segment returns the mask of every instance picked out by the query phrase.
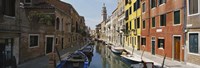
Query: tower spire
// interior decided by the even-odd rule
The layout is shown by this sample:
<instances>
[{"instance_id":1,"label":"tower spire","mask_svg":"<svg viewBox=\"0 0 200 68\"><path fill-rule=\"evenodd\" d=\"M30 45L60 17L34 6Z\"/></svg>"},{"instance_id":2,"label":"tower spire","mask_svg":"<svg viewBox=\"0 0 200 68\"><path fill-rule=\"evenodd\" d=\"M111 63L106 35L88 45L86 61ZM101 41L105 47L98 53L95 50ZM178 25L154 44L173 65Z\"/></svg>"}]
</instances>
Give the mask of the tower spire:
<instances>
[{"instance_id":1,"label":"tower spire","mask_svg":"<svg viewBox=\"0 0 200 68\"><path fill-rule=\"evenodd\" d=\"M103 21L106 21L107 17L107 12L106 8L105 3L103 3L102 12L102 17Z\"/></svg>"}]
</instances>

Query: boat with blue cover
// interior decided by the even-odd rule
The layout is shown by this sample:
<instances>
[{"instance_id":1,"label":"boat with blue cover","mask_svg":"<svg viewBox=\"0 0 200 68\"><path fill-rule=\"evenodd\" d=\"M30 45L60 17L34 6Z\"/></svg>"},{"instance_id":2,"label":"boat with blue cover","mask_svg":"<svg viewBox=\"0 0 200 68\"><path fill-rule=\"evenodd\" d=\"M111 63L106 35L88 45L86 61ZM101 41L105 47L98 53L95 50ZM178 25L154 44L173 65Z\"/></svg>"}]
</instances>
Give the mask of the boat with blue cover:
<instances>
[{"instance_id":1,"label":"boat with blue cover","mask_svg":"<svg viewBox=\"0 0 200 68\"><path fill-rule=\"evenodd\" d=\"M68 59L61 60L61 62L55 67L58 68L88 68L89 60L88 62L88 57L81 51L75 51L75 52L71 54L66 58Z\"/></svg>"}]
</instances>

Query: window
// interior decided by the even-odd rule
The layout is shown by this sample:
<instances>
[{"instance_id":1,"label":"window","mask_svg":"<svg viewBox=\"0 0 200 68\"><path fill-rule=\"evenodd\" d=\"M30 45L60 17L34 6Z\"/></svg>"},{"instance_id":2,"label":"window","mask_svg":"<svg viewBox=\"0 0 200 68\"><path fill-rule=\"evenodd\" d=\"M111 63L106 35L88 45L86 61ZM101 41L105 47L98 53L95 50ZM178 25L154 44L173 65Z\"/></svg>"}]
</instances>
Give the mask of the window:
<instances>
[{"instance_id":1,"label":"window","mask_svg":"<svg viewBox=\"0 0 200 68\"><path fill-rule=\"evenodd\" d=\"M4 15L11 16L15 16L15 0L3 0L2 3L3 1L2 6L1 10L2 9Z\"/></svg>"},{"instance_id":2,"label":"window","mask_svg":"<svg viewBox=\"0 0 200 68\"><path fill-rule=\"evenodd\" d=\"M140 28L140 18L137 18L137 28Z\"/></svg>"},{"instance_id":3,"label":"window","mask_svg":"<svg viewBox=\"0 0 200 68\"><path fill-rule=\"evenodd\" d=\"M132 7L130 7L129 10L129 14L132 14Z\"/></svg>"},{"instance_id":4,"label":"window","mask_svg":"<svg viewBox=\"0 0 200 68\"><path fill-rule=\"evenodd\" d=\"M146 27L146 23L144 19L143 24L143 29L147 28Z\"/></svg>"},{"instance_id":5,"label":"window","mask_svg":"<svg viewBox=\"0 0 200 68\"><path fill-rule=\"evenodd\" d=\"M128 20L128 10L126 10L125 19L126 20Z\"/></svg>"},{"instance_id":6,"label":"window","mask_svg":"<svg viewBox=\"0 0 200 68\"><path fill-rule=\"evenodd\" d=\"M153 17L152 20L152 27L155 27L156 22L155 21L155 17Z\"/></svg>"},{"instance_id":7,"label":"window","mask_svg":"<svg viewBox=\"0 0 200 68\"><path fill-rule=\"evenodd\" d=\"M26 0L24 1L26 4L30 4L31 2L31 0Z\"/></svg>"},{"instance_id":8,"label":"window","mask_svg":"<svg viewBox=\"0 0 200 68\"><path fill-rule=\"evenodd\" d=\"M189 14L194 14L198 13L198 7L199 9L198 5L198 1L200 0L189 0Z\"/></svg>"},{"instance_id":9,"label":"window","mask_svg":"<svg viewBox=\"0 0 200 68\"><path fill-rule=\"evenodd\" d=\"M136 20L138 19L135 19L134 22L134 29L138 28L137 27L137 21Z\"/></svg>"},{"instance_id":10,"label":"window","mask_svg":"<svg viewBox=\"0 0 200 68\"><path fill-rule=\"evenodd\" d=\"M180 24L180 11L175 11L174 14L174 24Z\"/></svg>"},{"instance_id":11,"label":"window","mask_svg":"<svg viewBox=\"0 0 200 68\"><path fill-rule=\"evenodd\" d=\"M158 39L158 48L163 48L164 49L165 44L165 40L163 39Z\"/></svg>"},{"instance_id":12,"label":"window","mask_svg":"<svg viewBox=\"0 0 200 68\"><path fill-rule=\"evenodd\" d=\"M138 0L136 1L137 5L137 9L141 8L140 7L140 0Z\"/></svg>"},{"instance_id":13,"label":"window","mask_svg":"<svg viewBox=\"0 0 200 68\"><path fill-rule=\"evenodd\" d=\"M128 30L128 23L126 23L126 30Z\"/></svg>"},{"instance_id":14,"label":"window","mask_svg":"<svg viewBox=\"0 0 200 68\"><path fill-rule=\"evenodd\" d=\"M130 20L130 31L132 28L132 22Z\"/></svg>"},{"instance_id":15,"label":"window","mask_svg":"<svg viewBox=\"0 0 200 68\"><path fill-rule=\"evenodd\" d=\"M33 34L29 35L29 47L34 47L39 46L39 35L38 35Z\"/></svg>"},{"instance_id":16,"label":"window","mask_svg":"<svg viewBox=\"0 0 200 68\"><path fill-rule=\"evenodd\" d=\"M198 50L199 46L198 48L199 42L198 44L199 38L198 40L199 34L197 33L190 33L189 36L189 52L194 53L199 53L199 48Z\"/></svg>"},{"instance_id":17,"label":"window","mask_svg":"<svg viewBox=\"0 0 200 68\"><path fill-rule=\"evenodd\" d=\"M160 16L160 26L166 26L166 14L164 14Z\"/></svg>"},{"instance_id":18,"label":"window","mask_svg":"<svg viewBox=\"0 0 200 68\"><path fill-rule=\"evenodd\" d=\"M137 9L137 6L136 1L133 5L134 7L134 11L138 10Z\"/></svg>"},{"instance_id":19,"label":"window","mask_svg":"<svg viewBox=\"0 0 200 68\"><path fill-rule=\"evenodd\" d=\"M145 3L143 3L142 6L142 12L145 12L146 6L145 8Z\"/></svg>"},{"instance_id":20,"label":"window","mask_svg":"<svg viewBox=\"0 0 200 68\"><path fill-rule=\"evenodd\" d=\"M135 11L140 8L140 0L138 0L133 4L134 8L134 12Z\"/></svg>"},{"instance_id":21,"label":"window","mask_svg":"<svg viewBox=\"0 0 200 68\"><path fill-rule=\"evenodd\" d=\"M142 41L141 45L146 45L146 38L143 38L141 39Z\"/></svg>"},{"instance_id":22,"label":"window","mask_svg":"<svg viewBox=\"0 0 200 68\"><path fill-rule=\"evenodd\" d=\"M56 44L58 44L58 38L56 38Z\"/></svg>"},{"instance_id":23,"label":"window","mask_svg":"<svg viewBox=\"0 0 200 68\"><path fill-rule=\"evenodd\" d=\"M59 30L60 26L60 21L58 17L56 20L56 30Z\"/></svg>"},{"instance_id":24,"label":"window","mask_svg":"<svg viewBox=\"0 0 200 68\"><path fill-rule=\"evenodd\" d=\"M166 0L158 0L159 5L164 4L162 3L166 3Z\"/></svg>"},{"instance_id":25,"label":"window","mask_svg":"<svg viewBox=\"0 0 200 68\"><path fill-rule=\"evenodd\" d=\"M151 8L157 7L156 6L156 0L151 0Z\"/></svg>"},{"instance_id":26,"label":"window","mask_svg":"<svg viewBox=\"0 0 200 68\"><path fill-rule=\"evenodd\" d=\"M127 2L130 0L125 0L125 5L129 3Z\"/></svg>"}]
</instances>

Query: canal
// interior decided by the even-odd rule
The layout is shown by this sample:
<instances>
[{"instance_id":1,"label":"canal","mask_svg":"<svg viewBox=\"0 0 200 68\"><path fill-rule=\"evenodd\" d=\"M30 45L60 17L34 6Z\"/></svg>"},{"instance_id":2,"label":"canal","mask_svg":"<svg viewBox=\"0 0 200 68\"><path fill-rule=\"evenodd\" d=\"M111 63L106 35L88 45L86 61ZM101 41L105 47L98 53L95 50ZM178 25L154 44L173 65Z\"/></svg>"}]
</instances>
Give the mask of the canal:
<instances>
[{"instance_id":1,"label":"canal","mask_svg":"<svg viewBox=\"0 0 200 68\"><path fill-rule=\"evenodd\" d=\"M121 57L119 56L121 55L115 54L107 47L108 46L101 44L103 43L97 42L95 42L93 54L93 56L89 66L89 68L130 68L131 64L131 61L126 60Z\"/></svg>"}]
</instances>

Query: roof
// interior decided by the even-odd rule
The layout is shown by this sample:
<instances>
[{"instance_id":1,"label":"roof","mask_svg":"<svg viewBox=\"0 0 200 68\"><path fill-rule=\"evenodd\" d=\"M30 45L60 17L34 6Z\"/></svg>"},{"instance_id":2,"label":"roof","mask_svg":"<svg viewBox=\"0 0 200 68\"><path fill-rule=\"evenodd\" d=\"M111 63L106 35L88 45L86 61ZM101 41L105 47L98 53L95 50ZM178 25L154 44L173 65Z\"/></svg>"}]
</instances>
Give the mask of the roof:
<instances>
[{"instance_id":1,"label":"roof","mask_svg":"<svg viewBox=\"0 0 200 68\"><path fill-rule=\"evenodd\" d=\"M70 13L71 8L77 15L79 15L76 10L75 10L71 4L63 2L64 1L56 0L48 0L47 2L49 3L56 8L63 11L67 13Z\"/></svg>"}]
</instances>

